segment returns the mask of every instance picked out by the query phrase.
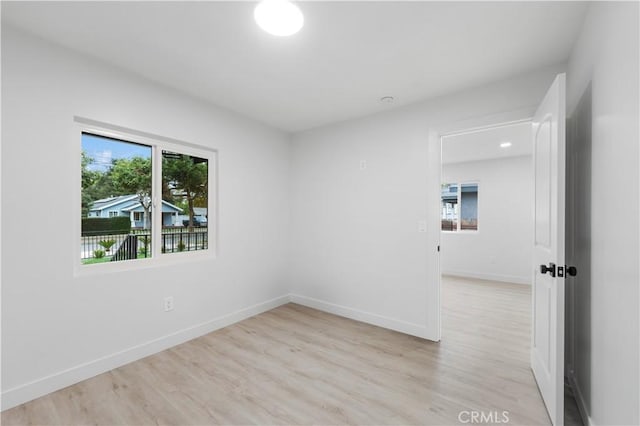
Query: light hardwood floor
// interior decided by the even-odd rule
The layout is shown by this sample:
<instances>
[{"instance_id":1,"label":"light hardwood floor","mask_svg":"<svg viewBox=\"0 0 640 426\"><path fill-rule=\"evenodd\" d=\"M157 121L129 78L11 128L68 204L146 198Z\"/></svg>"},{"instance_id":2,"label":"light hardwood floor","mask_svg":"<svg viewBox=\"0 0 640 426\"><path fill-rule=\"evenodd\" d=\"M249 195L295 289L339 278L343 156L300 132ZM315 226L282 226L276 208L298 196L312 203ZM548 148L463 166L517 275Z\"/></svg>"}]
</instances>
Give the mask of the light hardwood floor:
<instances>
[{"instance_id":1,"label":"light hardwood floor","mask_svg":"<svg viewBox=\"0 0 640 426\"><path fill-rule=\"evenodd\" d=\"M2 413L2 425L97 424L109 425L188 424L457 424L460 411L508 412L509 424L548 424L549 420L529 367L530 287L448 277L443 280L443 337L439 344L346 319L294 304L288 304L218 331L40 398Z\"/></svg>"}]
</instances>

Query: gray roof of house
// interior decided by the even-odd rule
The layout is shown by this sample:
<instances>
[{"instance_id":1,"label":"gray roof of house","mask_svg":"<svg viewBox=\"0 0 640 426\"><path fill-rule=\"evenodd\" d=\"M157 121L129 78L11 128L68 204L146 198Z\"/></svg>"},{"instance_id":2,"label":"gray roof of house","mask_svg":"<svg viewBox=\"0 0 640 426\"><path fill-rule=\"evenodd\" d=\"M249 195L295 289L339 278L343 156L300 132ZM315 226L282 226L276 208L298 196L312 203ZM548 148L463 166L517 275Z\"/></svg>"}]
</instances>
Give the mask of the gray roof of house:
<instances>
[{"instance_id":1,"label":"gray roof of house","mask_svg":"<svg viewBox=\"0 0 640 426\"><path fill-rule=\"evenodd\" d=\"M93 211L101 211L108 207L119 206L118 210L125 211L129 211L141 207L138 197L134 194L107 198L95 201L90 210ZM182 212L182 210L176 206L162 199L162 204L178 212Z\"/></svg>"},{"instance_id":2,"label":"gray roof of house","mask_svg":"<svg viewBox=\"0 0 640 426\"><path fill-rule=\"evenodd\" d=\"M91 205L91 210L102 210L106 207L110 205L116 205L131 199L137 199L134 193L128 195L118 196L105 198L103 199L97 200Z\"/></svg>"}]
</instances>

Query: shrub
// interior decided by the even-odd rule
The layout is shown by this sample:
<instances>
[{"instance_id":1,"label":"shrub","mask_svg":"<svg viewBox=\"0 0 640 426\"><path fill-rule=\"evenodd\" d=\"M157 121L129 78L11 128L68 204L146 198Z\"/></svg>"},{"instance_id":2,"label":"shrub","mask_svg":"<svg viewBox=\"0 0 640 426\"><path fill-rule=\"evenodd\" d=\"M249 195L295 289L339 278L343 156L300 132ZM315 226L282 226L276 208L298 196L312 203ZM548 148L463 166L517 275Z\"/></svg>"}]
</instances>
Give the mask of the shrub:
<instances>
[{"instance_id":1,"label":"shrub","mask_svg":"<svg viewBox=\"0 0 640 426\"><path fill-rule=\"evenodd\" d=\"M103 258L105 255L105 251L103 250L94 250L94 257L98 259Z\"/></svg>"},{"instance_id":2,"label":"shrub","mask_svg":"<svg viewBox=\"0 0 640 426\"><path fill-rule=\"evenodd\" d=\"M104 248L106 252L109 252L111 248L116 242L116 240L110 239L108 240L102 240L97 243Z\"/></svg>"},{"instance_id":3,"label":"shrub","mask_svg":"<svg viewBox=\"0 0 640 426\"><path fill-rule=\"evenodd\" d=\"M82 236L101 235L126 234L130 233L131 229L131 222L129 217L119 216L120 217L104 218L86 218L82 219Z\"/></svg>"},{"instance_id":4,"label":"shrub","mask_svg":"<svg viewBox=\"0 0 640 426\"><path fill-rule=\"evenodd\" d=\"M180 241L178 244L177 248L179 252L181 252L185 250L186 246L183 241Z\"/></svg>"}]
</instances>

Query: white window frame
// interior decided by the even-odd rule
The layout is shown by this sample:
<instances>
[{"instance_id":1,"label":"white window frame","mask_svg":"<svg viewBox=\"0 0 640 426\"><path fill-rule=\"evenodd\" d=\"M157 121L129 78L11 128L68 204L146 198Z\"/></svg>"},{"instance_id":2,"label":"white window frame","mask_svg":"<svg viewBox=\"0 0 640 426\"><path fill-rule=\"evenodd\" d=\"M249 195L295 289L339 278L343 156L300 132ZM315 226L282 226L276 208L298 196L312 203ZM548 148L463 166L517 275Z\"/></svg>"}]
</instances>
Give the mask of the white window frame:
<instances>
[{"instance_id":1,"label":"white window frame","mask_svg":"<svg viewBox=\"0 0 640 426\"><path fill-rule=\"evenodd\" d=\"M207 209L208 223L207 230L208 248L204 250L162 253L162 214L151 215L152 233L152 258L83 265L80 258L81 246L81 209L77 208L74 213L75 221L74 272L74 276L99 274L197 261L210 261L217 258L218 246L218 216L217 163L218 151L212 148L112 125L81 117L74 117L75 127L77 137L75 141L77 149L76 159L78 170L76 181L76 202L73 206L80 206L82 190L81 169L82 133L86 133L150 146L152 151L152 200L154 208L162 204L162 150L208 159L208 205Z\"/></svg>"},{"instance_id":2,"label":"white window frame","mask_svg":"<svg viewBox=\"0 0 640 426\"><path fill-rule=\"evenodd\" d=\"M133 211L133 220L137 222L145 220L144 219L144 212ZM136 218L137 217L139 218Z\"/></svg>"},{"instance_id":3,"label":"white window frame","mask_svg":"<svg viewBox=\"0 0 640 426\"><path fill-rule=\"evenodd\" d=\"M478 233L480 229L480 198L479 194L480 190L480 181L451 181L449 182L443 182L443 184L456 185L458 186L457 199L458 211L457 226L457 230L453 231L445 230L440 229L442 233L453 234L457 234ZM473 230L469 229L462 229L461 227L462 217L461 219L462 211L462 185L476 185L478 189L476 218L478 224L477 229ZM442 196L440 195L441 210L442 208ZM439 219L442 220L442 217Z\"/></svg>"}]
</instances>

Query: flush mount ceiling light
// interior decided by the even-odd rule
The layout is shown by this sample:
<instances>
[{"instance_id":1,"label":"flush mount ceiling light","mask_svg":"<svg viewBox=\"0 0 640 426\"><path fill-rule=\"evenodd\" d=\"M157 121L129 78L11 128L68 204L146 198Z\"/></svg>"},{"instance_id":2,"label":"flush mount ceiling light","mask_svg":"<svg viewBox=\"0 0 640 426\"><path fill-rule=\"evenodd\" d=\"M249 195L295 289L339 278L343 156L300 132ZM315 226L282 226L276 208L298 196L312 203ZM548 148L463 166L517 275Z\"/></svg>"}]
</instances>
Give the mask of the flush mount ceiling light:
<instances>
[{"instance_id":1,"label":"flush mount ceiling light","mask_svg":"<svg viewBox=\"0 0 640 426\"><path fill-rule=\"evenodd\" d=\"M277 36L289 36L298 32L302 27L304 23L304 17L300 9L290 1L286 0L262 0L256 7L254 11L254 18L259 27L271 34Z\"/></svg>"},{"instance_id":2,"label":"flush mount ceiling light","mask_svg":"<svg viewBox=\"0 0 640 426\"><path fill-rule=\"evenodd\" d=\"M381 98L380 97L380 102L384 104L392 104L394 101L394 97L390 96L385 96Z\"/></svg>"},{"instance_id":3,"label":"flush mount ceiling light","mask_svg":"<svg viewBox=\"0 0 640 426\"><path fill-rule=\"evenodd\" d=\"M500 144L500 147L503 148L507 148L512 146L512 143L510 142L504 142Z\"/></svg>"}]
</instances>

